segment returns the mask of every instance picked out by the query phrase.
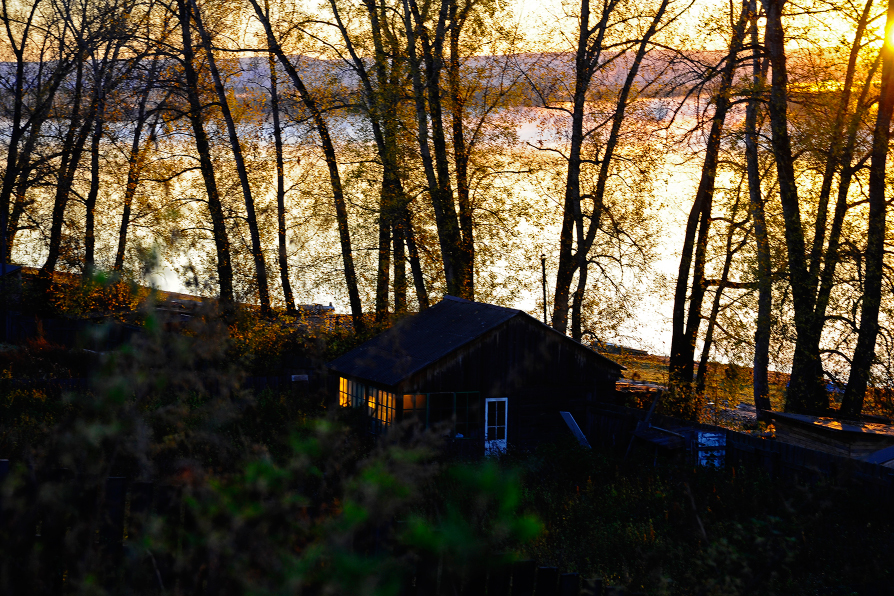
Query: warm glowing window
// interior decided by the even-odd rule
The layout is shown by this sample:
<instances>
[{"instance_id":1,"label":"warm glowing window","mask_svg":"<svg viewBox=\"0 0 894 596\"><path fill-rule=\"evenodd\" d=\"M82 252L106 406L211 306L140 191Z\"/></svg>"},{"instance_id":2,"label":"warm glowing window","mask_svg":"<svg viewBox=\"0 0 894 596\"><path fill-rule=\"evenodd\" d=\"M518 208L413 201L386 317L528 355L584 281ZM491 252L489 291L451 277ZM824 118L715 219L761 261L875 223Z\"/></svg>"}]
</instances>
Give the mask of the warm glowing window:
<instances>
[{"instance_id":1,"label":"warm glowing window","mask_svg":"<svg viewBox=\"0 0 894 596\"><path fill-rule=\"evenodd\" d=\"M379 407L377 417L384 426L390 426L393 422L396 405L395 394L383 391L379 391Z\"/></svg>"},{"instance_id":2,"label":"warm glowing window","mask_svg":"<svg viewBox=\"0 0 894 596\"><path fill-rule=\"evenodd\" d=\"M403 396L403 420L414 418L420 421L423 426L427 425L427 394L407 394Z\"/></svg>"},{"instance_id":3,"label":"warm glowing window","mask_svg":"<svg viewBox=\"0 0 894 596\"><path fill-rule=\"evenodd\" d=\"M364 385L344 378L340 378L339 383L339 405L343 407L358 407L364 404L366 389Z\"/></svg>"},{"instance_id":4,"label":"warm glowing window","mask_svg":"<svg viewBox=\"0 0 894 596\"><path fill-rule=\"evenodd\" d=\"M351 405L350 398L350 394L348 390L348 385L349 381L344 378L339 378L339 405L342 407L348 407Z\"/></svg>"}]
</instances>

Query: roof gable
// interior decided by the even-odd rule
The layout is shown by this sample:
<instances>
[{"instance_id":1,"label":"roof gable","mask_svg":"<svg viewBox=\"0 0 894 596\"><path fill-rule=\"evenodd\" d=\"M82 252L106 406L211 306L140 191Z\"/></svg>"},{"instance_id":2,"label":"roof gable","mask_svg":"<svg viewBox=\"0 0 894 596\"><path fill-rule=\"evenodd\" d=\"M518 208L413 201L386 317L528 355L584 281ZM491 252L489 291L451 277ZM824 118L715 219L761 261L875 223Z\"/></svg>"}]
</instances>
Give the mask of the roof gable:
<instances>
[{"instance_id":1,"label":"roof gable","mask_svg":"<svg viewBox=\"0 0 894 596\"><path fill-rule=\"evenodd\" d=\"M543 328L544 332L554 333L584 350L590 350L519 310L466 300L447 295L439 304L400 321L391 328L329 363L329 367L338 372L393 387L412 374L439 360L515 317L522 317ZM593 352L597 356L620 371L623 367Z\"/></svg>"}]
</instances>

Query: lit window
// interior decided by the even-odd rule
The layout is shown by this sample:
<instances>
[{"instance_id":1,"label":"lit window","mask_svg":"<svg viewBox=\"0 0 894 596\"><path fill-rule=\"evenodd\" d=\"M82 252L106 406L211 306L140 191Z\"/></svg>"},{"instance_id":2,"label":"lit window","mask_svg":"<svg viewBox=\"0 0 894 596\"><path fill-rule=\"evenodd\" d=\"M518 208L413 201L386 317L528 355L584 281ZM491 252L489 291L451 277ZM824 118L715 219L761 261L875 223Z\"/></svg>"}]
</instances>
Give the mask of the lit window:
<instances>
[{"instance_id":1,"label":"lit window","mask_svg":"<svg viewBox=\"0 0 894 596\"><path fill-rule=\"evenodd\" d=\"M342 407L351 407L351 396L349 388L350 381L344 378L339 378L339 405Z\"/></svg>"},{"instance_id":2,"label":"lit window","mask_svg":"<svg viewBox=\"0 0 894 596\"><path fill-rule=\"evenodd\" d=\"M340 378L339 383L339 405L342 407L359 407L364 404L366 399L365 392L366 389L364 385L344 378Z\"/></svg>"},{"instance_id":3,"label":"lit window","mask_svg":"<svg viewBox=\"0 0 894 596\"><path fill-rule=\"evenodd\" d=\"M414 418L420 421L423 426L427 425L427 394L407 394L403 396L403 420Z\"/></svg>"}]
</instances>

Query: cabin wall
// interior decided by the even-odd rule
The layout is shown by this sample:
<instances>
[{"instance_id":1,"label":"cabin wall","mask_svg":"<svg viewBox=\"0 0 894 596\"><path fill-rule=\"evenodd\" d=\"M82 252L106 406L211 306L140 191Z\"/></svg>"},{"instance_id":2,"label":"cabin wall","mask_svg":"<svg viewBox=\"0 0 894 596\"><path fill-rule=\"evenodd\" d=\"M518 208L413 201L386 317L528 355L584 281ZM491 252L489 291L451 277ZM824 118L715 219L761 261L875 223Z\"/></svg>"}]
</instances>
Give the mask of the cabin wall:
<instances>
[{"instance_id":1,"label":"cabin wall","mask_svg":"<svg viewBox=\"0 0 894 596\"><path fill-rule=\"evenodd\" d=\"M594 352L542 327L539 323L520 316L512 319L445 358L423 369L400 384L398 393L454 391L479 391L482 400L493 397L509 397L508 438L511 445L524 446L570 434L558 411L571 411L580 426L587 401L609 397L614 390L614 384L620 373ZM480 424L484 422L482 409Z\"/></svg>"}]
</instances>

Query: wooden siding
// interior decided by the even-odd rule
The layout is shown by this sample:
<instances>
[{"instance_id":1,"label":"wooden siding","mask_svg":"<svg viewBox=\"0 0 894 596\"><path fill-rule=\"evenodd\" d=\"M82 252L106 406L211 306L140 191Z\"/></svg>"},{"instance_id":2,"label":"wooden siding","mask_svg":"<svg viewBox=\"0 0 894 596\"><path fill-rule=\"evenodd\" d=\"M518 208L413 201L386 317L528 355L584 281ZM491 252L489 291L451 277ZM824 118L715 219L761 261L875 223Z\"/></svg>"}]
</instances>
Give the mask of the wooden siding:
<instances>
[{"instance_id":1,"label":"wooden siding","mask_svg":"<svg viewBox=\"0 0 894 596\"><path fill-rule=\"evenodd\" d=\"M555 438L558 433L570 433L558 413L563 410L571 411L577 420L585 411L581 406L589 401L610 396L621 371L591 350L538 324L534 325L524 317L515 317L470 343L405 379L397 388L399 394L420 392L461 391L480 391L482 403L485 398L509 397L508 442L516 446L527 446L539 440ZM483 407L480 422L483 427Z\"/></svg>"}]
</instances>

